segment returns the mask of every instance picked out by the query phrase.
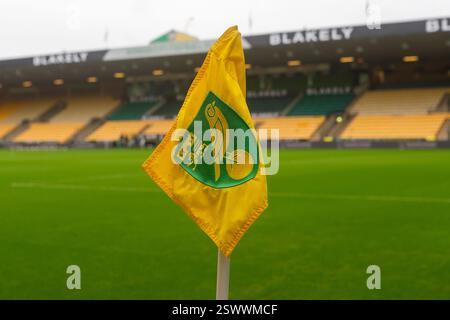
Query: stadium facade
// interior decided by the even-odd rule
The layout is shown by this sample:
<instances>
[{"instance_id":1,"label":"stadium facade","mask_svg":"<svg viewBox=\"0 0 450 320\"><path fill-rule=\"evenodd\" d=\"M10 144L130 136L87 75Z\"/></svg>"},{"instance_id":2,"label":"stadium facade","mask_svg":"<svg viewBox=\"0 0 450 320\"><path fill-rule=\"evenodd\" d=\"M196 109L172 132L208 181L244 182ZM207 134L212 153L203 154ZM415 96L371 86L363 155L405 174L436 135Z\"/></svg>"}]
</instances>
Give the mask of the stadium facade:
<instances>
[{"instance_id":1,"label":"stadium facade","mask_svg":"<svg viewBox=\"0 0 450 320\"><path fill-rule=\"evenodd\" d=\"M387 24L379 26L348 26L280 32L243 37L243 43L247 64L247 100L257 128L278 128L283 145L295 147L449 147L450 123L450 18L443 18ZM94 51L68 52L0 61L0 142L4 147L31 146L80 146L85 147L125 145L133 146L157 143L170 127L191 82L213 40L202 41L186 35L177 37L172 30L171 36L162 36L147 46Z\"/></svg>"}]
</instances>

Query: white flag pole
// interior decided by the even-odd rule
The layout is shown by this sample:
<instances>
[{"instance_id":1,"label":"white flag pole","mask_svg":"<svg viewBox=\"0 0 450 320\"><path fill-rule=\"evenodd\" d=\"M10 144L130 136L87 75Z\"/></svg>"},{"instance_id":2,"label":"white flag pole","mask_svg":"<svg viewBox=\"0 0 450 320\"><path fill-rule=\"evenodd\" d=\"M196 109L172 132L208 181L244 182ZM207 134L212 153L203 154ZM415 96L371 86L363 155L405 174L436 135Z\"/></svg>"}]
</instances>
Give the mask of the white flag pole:
<instances>
[{"instance_id":1,"label":"white flag pole","mask_svg":"<svg viewBox=\"0 0 450 320\"><path fill-rule=\"evenodd\" d=\"M230 258L225 256L220 250L218 250L217 271L217 275L216 296L216 300L228 300L229 290L229 284L230 262Z\"/></svg>"}]
</instances>

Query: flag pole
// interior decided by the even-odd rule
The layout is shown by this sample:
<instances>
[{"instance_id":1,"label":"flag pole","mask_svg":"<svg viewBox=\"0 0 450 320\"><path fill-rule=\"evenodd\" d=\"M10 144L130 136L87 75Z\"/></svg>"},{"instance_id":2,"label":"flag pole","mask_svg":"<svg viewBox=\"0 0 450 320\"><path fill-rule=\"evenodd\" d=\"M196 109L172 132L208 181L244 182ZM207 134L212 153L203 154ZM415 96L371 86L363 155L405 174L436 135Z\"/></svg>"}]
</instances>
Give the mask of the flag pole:
<instances>
[{"instance_id":1,"label":"flag pole","mask_svg":"<svg viewBox=\"0 0 450 320\"><path fill-rule=\"evenodd\" d=\"M228 300L229 288L229 284L230 262L230 258L226 256L218 249L217 271L217 275L216 296L216 300Z\"/></svg>"}]
</instances>

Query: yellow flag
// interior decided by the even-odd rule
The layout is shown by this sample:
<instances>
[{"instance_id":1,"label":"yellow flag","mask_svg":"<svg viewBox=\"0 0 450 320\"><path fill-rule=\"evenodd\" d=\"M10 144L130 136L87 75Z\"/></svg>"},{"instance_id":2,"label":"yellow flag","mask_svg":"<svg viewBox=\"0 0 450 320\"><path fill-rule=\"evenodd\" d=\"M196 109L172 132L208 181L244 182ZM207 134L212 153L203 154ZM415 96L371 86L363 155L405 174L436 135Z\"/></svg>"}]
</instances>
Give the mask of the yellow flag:
<instances>
[{"instance_id":1,"label":"yellow flag","mask_svg":"<svg viewBox=\"0 0 450 320\"><path fill-rule=\"evenodd\" d=\"M240 33L236 27L230 27L210 49L187 94L185 100L171 129L143 165L144 169L169 197L183 209L216 244L224 255L229 256L242 236L268 205L266 177L261 174L262 160L260 154L260 148L246 101L245 63ZM205 154L210 155L208 162Z\"/></svg>"}]
</instances>

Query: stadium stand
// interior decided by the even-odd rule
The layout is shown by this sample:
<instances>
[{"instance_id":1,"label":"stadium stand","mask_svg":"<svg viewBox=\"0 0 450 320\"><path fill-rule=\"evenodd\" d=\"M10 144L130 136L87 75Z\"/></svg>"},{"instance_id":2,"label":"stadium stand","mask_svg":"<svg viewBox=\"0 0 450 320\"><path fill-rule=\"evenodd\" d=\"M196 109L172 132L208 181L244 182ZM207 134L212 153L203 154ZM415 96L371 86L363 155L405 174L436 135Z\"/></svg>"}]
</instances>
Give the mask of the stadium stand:
<instances>
[{"instance_id":1,"label":"stadium stand","mask_svg":"<svg viewBox=\"0 0 450 320\"><path fill-rule=\"evenodd\" d=\"M351 111L352 113L365 114L425 114L437 107L438 104L445 94L450 92L450 87L445 88L427 88L376 90L368 91L361 96L355 103Z\"/></svg>"},{"instance_id":2,"label":"stadium stand","mask_svg":"<svg viewBox=\"0 0 450 320\"><path fill-rule=\"evenodd\" d=\"M85 141L99 141L108 142L115 141L119 140L121 136L125 136L130 137L137 135L149 125L149 121L136 121L130 120L128 121L108 121L101 126L95 131L85 138Z\"/></svg>"},{"instance_id":3,"label":"stadium stand","mask_svg":"<svg viewBox=\"0 0 450 320\"><path fill-rule=\"evenodd\" d=\"M364 139L387 140L391 139L432 140L436 139L437 134L449 116L445 113L435 113L437 114L401 115L359 115L354 118L344 130L340 136L341 139Z\"/></svg>"},{"instance_id":4,"label":"stadium stand","mask_svg":"<svg viewBox=\"0 0 450 320\"><path fill-rule=\"evenodd\" d=\"M354 76L352 73L344 72L338 72L331 74L325 74L317 73L313 74L309 81L309 86L317 88L336 87L352 87L354 84Z\"/></svg>"},{"instance_id":5,"label":"stadium stand","mask_svg":"<svg viewBox=\"0 0 450 320\"><path fill-rule=\"evenodd\" d=\"M319 128L325 120L325 116L314 116L308 117L284 117L268 118L263 120L257 121L255 125L259 129L280 129L280 134L279 136L280 140L307 140L311 139L313 135Z\"/></svg>"},{"instance_id":6,"label":"stadium stand","mask_svg":"<svg viewBox=\"0 0 450 320\"><path fill-rule=\"evenodd\" d=\"M249 108L251 113L256 116L267 115L275 116L280 114L283 109L288 105L292 98L249 98L248 101Z\"/></svg>"},{"instance_id":7,"label":"stadium stand","mask_svg":"<svg viewBox=\"0 0 450 320\"><path fill-rule=\"evenodd\" d=\"M144 130L143 134L150 136L158 136L163 135L167 133L171 127L174 121L175 120L152 120L147 122L151 125L146 129Z\"/></svg>"},{"instance_id":8,"label":"stadium stand","mask_svg":"<svg viewBox=\"0 0 450 320\"><path fill-rule=\"evenodd\" d=\"M0 106L0 121L2 122L14 113L18 111L19 107L16 102L3 102Z\"/></svg>"},{"instance_id":9,"label":"stadium stand","mask_svg":"<svg viewBox=\"0 0 450 320\"><path fill-rule=\"evenodd\" d=\"M29 128L25 131L21 133L14 138L14 142L28 143L41 142L49 142L62 143L66 142L79 130L84 126L84 122L61 122L59 123L32 123Z\"/></svg>"},{"instance_id":10,"label":"stadium stand","mask_svg":"<svg viewBox=\"0 0 450 320\"><path fill-rule=\"evenodd\" d=\"M109 115L108 114L107 119L112 120L137 120L142 119L143 115L155 106L157 102L156 101L152 102L130 102L122 104L118 109L114 111Z\"/></svg>"},{"instance_id":11,"label":"stadium stand","mask_svg":"<svg viewBox=\"0 0 450 320\"><path fill-rule=\"evenodd\" d=\"M153 112L152 117L171 118L175 117L177 114L182 105L183 101L171 100L167 100L154 114Z\"/></svg>"},{"instance_id":12,"label":"stadium stand","mask_svg":"<svg viewBox=\"0 0 450 320\"><path fill-rule=\"evenodd\" d=\"M293 108L289 113L289 115L327 115L335 113L342 113L345 109L348 104L352 101L353 97L353 93L348 93L344 94L318 95L306 95L299 101L295 104Z\"/></svg>"},{"instance_id":13,"label":"stadium stand","mask_svg":"<svg viewBox=\"0 0 450 320\"><path fill-rule=\"evenodd\" d=\"M13 124L1 124L0 122L0 139L6 135L9 132L17 125Z\"/></svg>"},{"instance_id":14,"label":"stadium stand","mask_svg":"<svg viewBox=\"0 0 450 320\"><path fill-rule=\"evenodd\" d=\"M293 96L297 94L301 91L305 89L307 84L307 78L305 75L296 73L298 74L280 75L270 75L248 76L247 79L247 89L248 97L256 97L260 96L264 97L273 96Z\"/></svg>"},{"instance_id":15,"label":"stadium stand","mask_svg":"<svg viewBox=\"0 0 450 320\"><path fill-rule=\"evenodd\" d=\"M51 117L50 122L54 123L61 122L72 122L86 123L93 118L101 118L113 110L118 105L119 101L112 98L113 97L101 96L90 95L88 96L80 96L71 98L68 100L67 107L61 112L57 114L52 118Z\"/></svg>"},{"instance_id":16,"label":"stadium stand","mask_svg":"<svg viewBox=\"0 0 450 320\"><path fill-rule=\"evenodd\" d=\"M5 105L0 106L0 117L3 115L2 119L0 121L2 123L12 123L16 124L20 123L25 120L32 120L36 118L45 112L53 106L57 102L57 98L43 98L39 99L19 100L6 102Z\"/></svg>"},{"instance_id":17,"label":"stadium stand","mask_svg":"<svg viewBox=\"0 0 450 320\"><path fill-rule=\"evenodd\" d=\"M282 112L297 95L306 88L307 79L305 75L299 74L292 74L288 75L269 75L249 76L247 80L247 101L251 112L253 116L257 116L273 117L281 114Z\"/></svg>"}]
</instances>

